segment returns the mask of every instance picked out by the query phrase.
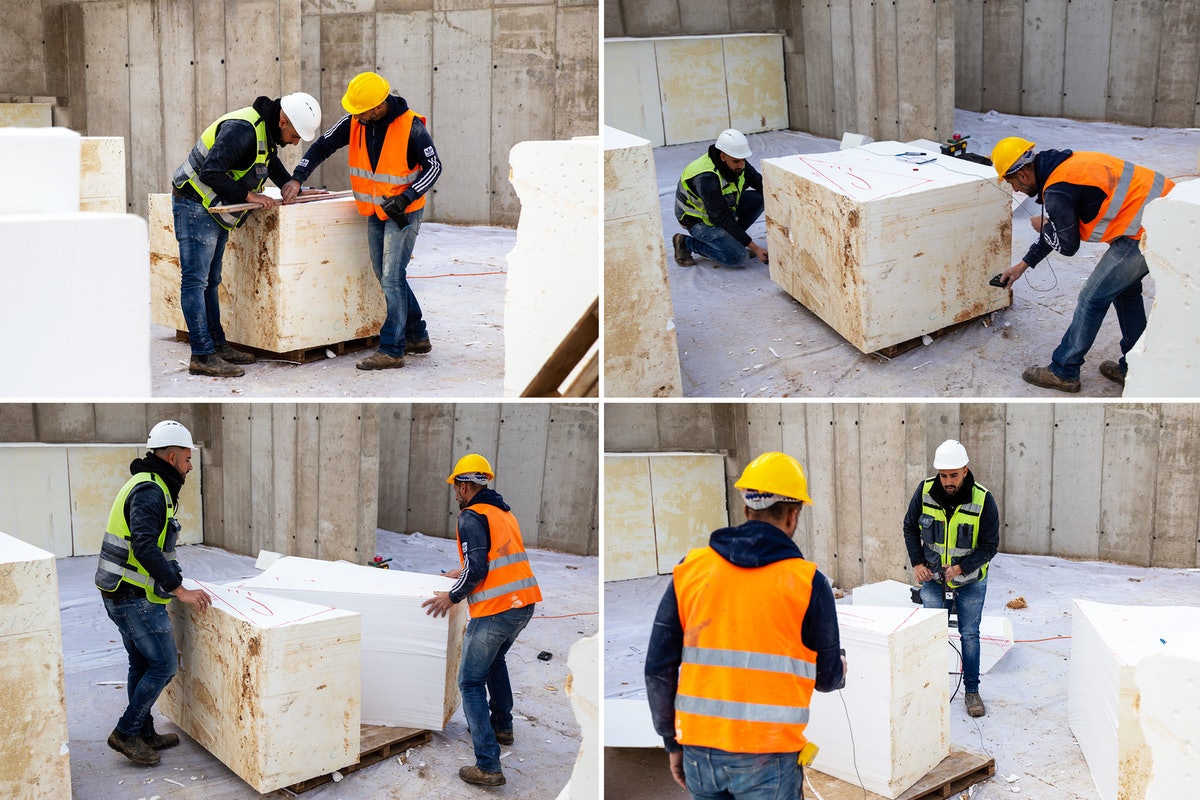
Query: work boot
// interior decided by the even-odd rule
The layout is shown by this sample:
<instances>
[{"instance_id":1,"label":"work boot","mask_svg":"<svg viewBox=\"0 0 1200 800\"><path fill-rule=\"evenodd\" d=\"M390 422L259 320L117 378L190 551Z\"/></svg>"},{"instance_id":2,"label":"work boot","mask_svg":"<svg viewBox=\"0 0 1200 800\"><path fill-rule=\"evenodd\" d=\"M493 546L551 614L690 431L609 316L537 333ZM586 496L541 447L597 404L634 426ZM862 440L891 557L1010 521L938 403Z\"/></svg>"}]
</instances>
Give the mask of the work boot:
<instances>
[{"instance_id":1,"label":"work boot","mask_svg":"<svg viewBox=\"0 0 1200 800\"><path fill-rule=\"evenodd\" d=\"M404 366L404 358L391 356L382 352L377 353L356 363L356 368L363 370L378 370L396 368L400 368Z\"/></svg>"},{"instance_id":2,"label":"work boot","mask_svg":"<svg viewBox=\"0 0 1200 800\"><path fill-rule=\"evenodd\" d=\"M985 706L980 696L977 692L965 692L965 703L968 714L972 717L979 717L985 715Z\"/></svg>"},{"instance_id":3,"label":"work boot","mask_svg":"<svg viewBox=\"0 0 1200 800\"><path fill-rule=\"evenodd\" d=\"M181 740L176 733L161 734L154 732L148 735L144 734L140 738L154 750L162 750L177 746Z\"/></svg>"},{"instance_id":4,"label":"work boot","mask_svg":"<svg viewBox=\"0 0 1200 800\"><path fill-rule=\"evenodd\" d=\"M1023 372L1022 376L1025 381L1036 386L1072 393L1079 393L1081 384L1079 380L1072 381L1061 378L1046 367L1030 367Z\"/></svg>"},{"instance_id":5,"label":"work boot","mask_svg":"<svg viewBox=\"0 0 1200 800\"><path fill-rule=\"evenodd\" d=\"M192 355L189 364L189 374L217 377L242 377L245 373L243 368L227 361L215 353L201 355Z\"/></svg>"},{"instance_id":6,"label":"work boot","mask_svg":"<svg viewBox=\"0 0 1200 800\"><path fill-rule=\"evenodd\" d=\"M679 266L694 266L696 263L686 242L686 237L683 233L678 233L673 236L674 259Z\"/></svg>"},{"instance_id":7,"label":"work boot","mask_svg":"<svg viewBox=\"0 0 1200 800\"><path fill-rule=\"evenodd\" d=\"M1125 373L1121 372L1120 367L1118 363L1110 360L1106 360L1100 365L1099 370L1100 374L1124 387L1126 377Z\"/></svg>"},{"instance_id":8,"label":"work boot","mask_svg":"<svg viewBox=\"0 0 1200 800\"><path fill-rule=\"evenodd\" d=\"M227 343L217 349L217 354L226 361L233 364L250 364L256 362L256 358L253 354L236 350Z\"/></svg>"},{"instance_id":9,"label":"work boot","mask_svg":"<svg viewBox=\"0 0 1200 800\"><path fill-rule=\"evenodd\" d=\"M127 736L114 729L108 738L107 743L114 750L124 755L136 764L146 766L158 765L161 757L139 736Z\"/></svg>"},{"instance_id":10,"label":"work boot","mask_svg":"<svg viewBox=\"0 0 1200 800\"><path fill-rule=\"evenodd\" d=\"M493 731L498 744L505 745L512 745L515 740L513 731L503 731L493 728Z\"/></svg>"},{"instance_id":11,"label":"work boot","mask_svg":"<svg viewBox=\"0 0 1200 800\"><path fill-rule=\"evenodd\" d=\"M432 351L431 341L427 337L421 340L406 341L405 349L407 354L426 354Z\"/></svg>"},{"instance_id":12,"label":"work boot","mask_svg":"<svg viewBox=\"0 0 1200 800\"><path fill-rule=\"evenodd\" d=\"M466 782L473 784L487 786L500 786L506 783L505 777L501 771L493 772L485 772L475 765L465 766L460 768L459 773L460 778Z\"/></svg>"}]
</instances>

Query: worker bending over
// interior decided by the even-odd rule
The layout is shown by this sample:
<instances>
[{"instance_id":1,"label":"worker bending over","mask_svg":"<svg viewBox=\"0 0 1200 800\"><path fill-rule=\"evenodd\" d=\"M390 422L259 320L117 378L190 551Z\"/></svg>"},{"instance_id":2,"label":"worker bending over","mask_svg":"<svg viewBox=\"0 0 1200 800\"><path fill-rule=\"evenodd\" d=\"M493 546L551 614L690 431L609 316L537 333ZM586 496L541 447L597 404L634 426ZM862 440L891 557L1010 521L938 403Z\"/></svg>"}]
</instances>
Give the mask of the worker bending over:
<instances>
[{"instance_id":1,"label":"worker bending over","mask_svg":"<svg viewBox=\"0 0 1200 800\"><path fill-rule=\"evenodd\" d=\"M189 374L219 377L239 377L245 373L241 365L255 362L254 355L235 350L227 343L220 318L219 292L223 255L229 231L243 225L250 211L230 213L217 211L217 206L250 203L270 209L277 201L261 192L268 177L281 189L284 203L291 203L299 193L298 183L292 191L286 187L292 176L278 159L277 148L312 140L320 126L321 109L315 99L301 91L276 100L260 95L251 106L225 114L205 129L182 165L174 172L172 205L175 235L179 244L181 275L181 310L188 328L191 353Z\"/></svg>"},{"instance_id":2,"label":"worker bending over","mask_svg":"<svg viewBox=\"0 0 1200 800\"><path fill-rule=\"evenodd\" d=\"M691 550L674 570L655 617L645 667L647 695L656 731L663 737L672 777L696 798L795 798L803 786L803 773L796 760L807 742L805 733L812 691L830 692L845 686L845 664L831 584L812 562L805 560L792 539L803 504L811 502L801 464L783 453L768 451L749 463L734 486L742 491L746 523L713 532L706 547Z\"/></svg>"},{"instance_id":3,"label":"worker bending over","mask_svg":"<svg viewBox=\"0 0 1200 800\"><path fill-rule=\"evenodd\" d=\"M430 353L431 345L422 311L407 278L407 268L422 221L426 195L439 178L442 168L426 124L426 118L412 111L403 97L392 95L388 81L374 72L363 72L351 79L341 104L348 113L317 139L304 155L294 174L293 192L327 158L341 148L349 146L350 182L360 215L368 217L367 242L371 262L385 297L386 317L379 331L379 352L356 363L358 369L374 370L404 367L404 355Z\"/></svg>"},{"instance_id":4,"label":"worker bending over","mask_svg":"<svg viewBox=\"0 0 1200 800\"><path fill-rule=\"evenodd\" d=\"M765 264L768 260L767 250L754 242L747 231L764 211L762 176L746 161L752 154L745 136L734 128L721 133L707 152L686 167L678 183L675 204L675 217L688 234L674 234L673 241L675 262L682 266L694 266L693 253L710 258L720 265L735 267L744 266L750 256Z\"/></svg>"},{"instance_id":5,"label":"worker bending over","mask_svg":"<svg viewBox=\"0 0 1200 800\"><path fill-rule=\"evenodd\" d=\"M1146 204L1169 193L1175 184L1170 179L1147 168L1102 153L1047 150L1035 153L1033 142L1017 137L1007 137L996 144L991 156L999 178L1044 206L1043 214L1030 220L1039 237L1020 262L1002 273L1002 282L1009 287L1029 268L1037 265L1053 249L1068 257L1076 253L1082 240L1110 244L1080 291L1072 321L1046 367L1036 366L1025 369L1022 379L1037 386L1073 393L1080 390L1080 371L1110 305L1114 307L1122 335L1120 362L1106 361L1099 366L1101 375L1123 386L1127 369L1125 356L1144 332L1147 322L1142 295L1142 280L1149 271L1138 244L1143 232L1141 220Z\"/></svg>"}]
</instances>

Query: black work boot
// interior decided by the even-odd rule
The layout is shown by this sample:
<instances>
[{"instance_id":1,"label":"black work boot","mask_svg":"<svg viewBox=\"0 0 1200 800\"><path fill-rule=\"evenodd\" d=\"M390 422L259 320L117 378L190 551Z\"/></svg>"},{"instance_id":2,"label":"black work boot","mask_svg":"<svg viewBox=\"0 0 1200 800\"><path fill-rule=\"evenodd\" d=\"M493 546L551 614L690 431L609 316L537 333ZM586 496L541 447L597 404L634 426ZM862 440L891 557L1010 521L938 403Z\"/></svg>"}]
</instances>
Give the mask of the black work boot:
<instances>
[{"instance_id":1,"label":"black work boot","mask_svg":"<svg viewBox=\"0 0 1200 800\"><path fill-rule=\"evenodd\" d=\"M405 346L406 354L426 354L432 351L431 341L427 337L421 340L407 340Z\"/></svg>"},{"instance_id":2,"label":"black work boot","mask_svg":"<svg viewBox=\"0 0 1200 800\"><path fill-rule=\"evenodd\" d=\"M189 364L189 374L216 377L242 377L245 373L244 369L238 365L229 363L216 353L201 355L192 355Z\"/></svg>"},{"instance_id":3,"label":"black work boot","mask_svg":"<svg viewBox=\"0 0 1200 800\"><path fill-rule=\"evenodd\" d=\"M377 370L397 368L402 368L404 365L404 358L392 356L382 352L378 352L373 355L366 358L356 363L356 367L361 370Z\"/></svg>"},{"instance_id":4,"label":"black work boot","mask_svg":"<svg viewBox=\"0 0 1200 800\"><path fill-rule=\"evenodd\" d=\"M459 772L460 778L466 782L478 785L489 786L497 786L504 785L506 781L502 771L492 772L485 772L475 765L461 767Z\"/></svg>"},{"instance_id":5,"label":"black work boot","mask_svg":"<svg viewBox=\"0 0 1200 800\"><path fill-rule=\"evenodd\" d=\"M256 362L256 358L253 354L236 350L227 343L217 349L217 354L226 361L232 364L250 364Z\"/></svg>"},{"instance_id":6,"label":"black work boot","mask_svg":"<svg viewBox=\"0 0 1200 800\"><path fill-rule=\"evenodd\" d=\"M967 711L970 717L979 717L985 715L985 706L978 692L966 692L964 698Z\"/></svg>"},{"instance_id":7,"label":"black work boot","mask_svg":"<svg viewBox=\"0 0 1200 800\"><path fill-rule=\"evenodd\" d=\"M140 736L127 736L114 729L108 738L107 743L114 750L124 755L137 765L152 766L158 764L161 758Z\"/></svg>"},{"instance_id":8,"label":"black work boot","mask_svg":"<svg viewBox=\"0 0 1200 800\"><path fill-rule=\"evenodd\" d=\"M1126 374L1121 372L1120 367L1118 363L1110 360L1106 360L1100 365L1099 370L1100 374L1124 387L1126 378Z\"/></svg>"},{"instance_id":9,"label":"black work boot","mask_svg":"<svg viewBox=\"0 0 1200 800\"><path fill-rule=\"evenodd\" d=\"M498 744L505 745L511 745L514 743L515 739L513 731L502 731L493 727L493 731Z\"/></svg>"},{"instance_id":10,"label":"black work boot","mask_svg":"<svg viewBox=\"0 0 1200 800\"><path fill-rule=\"evenodd\" d=\"M678 233L673 236L672 242L674 251L674 257L677 264L681 266L695 266L695 261L690 250L687 245L687 238L683 233Z\"/></svg>"},{"instance_id":11,"label":"black work boot","mask_svg":"<svg viewBox=\"0 0 1200 800\"><path fill-rule=\"evenodd\" d=\"M180 739L178 735L174 733L160 734L156 732L148 734L142 734L141 739L154 750L161 750L170 748L176 746L180 743Z\"/></svg>"}]
</instances>

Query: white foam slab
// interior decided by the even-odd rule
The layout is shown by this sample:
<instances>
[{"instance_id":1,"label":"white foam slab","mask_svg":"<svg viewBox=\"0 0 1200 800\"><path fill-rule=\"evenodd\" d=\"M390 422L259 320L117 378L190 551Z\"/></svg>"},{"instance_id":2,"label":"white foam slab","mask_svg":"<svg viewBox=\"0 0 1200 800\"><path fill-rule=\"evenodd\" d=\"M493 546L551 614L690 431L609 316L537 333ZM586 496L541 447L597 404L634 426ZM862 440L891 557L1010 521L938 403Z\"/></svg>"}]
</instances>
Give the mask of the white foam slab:
<instances>
[{"instance_id":1,"label":"white foam slab","mask_svg":"<svg viewBox=\"0 0 1200 800\"><path fill-rule=\"evenodd\" d=\"M4 175L5 192L0 192L0 215L26 213L72 213L80 211L80 135L71 129L50 127L38 128L0 128L0 174Z\"/></svg>"},{"instance_id":2,"label":"white foam slab","mask_svg":"<svg viewBox=\"0 0 1200 800\"><path fill-rule=\"evenodd\" d=\"M1140 694L1138 718L1146 745L1151 754L1152 772L1144 800L1176 800L1195 792L1200 783L1200 635L1170 640L1161 653L1144 658L1135 669L1135 683Z\"/></svg>"}]
</instances>

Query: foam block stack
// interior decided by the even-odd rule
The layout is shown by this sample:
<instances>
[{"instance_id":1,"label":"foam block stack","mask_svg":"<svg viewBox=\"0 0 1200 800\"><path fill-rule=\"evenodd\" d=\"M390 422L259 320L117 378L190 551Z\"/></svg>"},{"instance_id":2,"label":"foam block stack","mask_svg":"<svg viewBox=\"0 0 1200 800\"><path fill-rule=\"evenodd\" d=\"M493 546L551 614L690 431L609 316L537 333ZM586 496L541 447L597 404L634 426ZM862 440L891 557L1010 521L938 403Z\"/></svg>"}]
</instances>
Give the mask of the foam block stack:
<instances>
[{"instance_id":1,"label":"foam block stack","mask_svg":"<svg viewBox=\"0 0 1200 800\"><path fill-rule=\"evenodd\" d=\"M997 188L993 169L890 140L835 152L762 160L771 279L865 354L875 352L1011 305L1011 292L988 285L991 277L1011 265L1011 220L1009 192ZM911 160L897 155L918 152Z\"/></svg>"},{"instance_id":2,"label":"foam block stack","mask_svg":"<svg viewBox=\"0 0 1200 800\"><path fill-rule=\"evenodd\" d=\"M467 615L463 602L455 605L448 616L437 618L426 614L420 603L432 597L435 590L447 591L454 583L445 577L294 557L281 558L256 577L237 584L242 589L354 611L362 616L362 682L364 723L441 730L458 708L457 672ZM397 690L397 676L404 676L403 690Z\"/></svg>"},{"instance_id":3,"label":"foam block stack","mask_svg":"<svg viewBox=\"0 0 1200 800\"><path fill-rule=\"evenodd\" d=\"M360 617L355 613L234 588L205 585L214 598L213 605L201 613L176 600L168 605L179 653L179 670L159 700L159 707L167 717L257 791L265 793L357 763L360 747ZM195 582L185 578L185 588L198 588Z\"/></svg>"},{"instance_id":4,"label":"foam block stack","mask_svg":"<svg viewBox=\"0 0 1200 800\"><path fill-rule=\"evenodd\" d=\"M71 787L57 575L53 554L0 532L0 586L5 587L0 600L0 728L0 796L30 800L57 800L71 796Z\"/></svg>"},{"instance_id":5,"label":"foam block stack","mask_svg":"<svg viewBox=\"0 0 1200 800\"><path fill-rule=\"evenodd\" d=\"M945 675L946 613L942 610L888 608L853 605L838 607L840 635L850 668L846 687L842 692L847 708L836 693L813 693L807 737L821 747L812 769L857 785L860 773L864 788L886 798L897 798L950 754L949 681L929 677Z\"/></svg>"}]
</instances>

